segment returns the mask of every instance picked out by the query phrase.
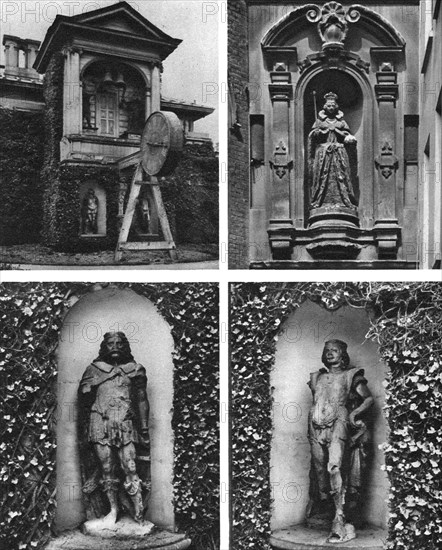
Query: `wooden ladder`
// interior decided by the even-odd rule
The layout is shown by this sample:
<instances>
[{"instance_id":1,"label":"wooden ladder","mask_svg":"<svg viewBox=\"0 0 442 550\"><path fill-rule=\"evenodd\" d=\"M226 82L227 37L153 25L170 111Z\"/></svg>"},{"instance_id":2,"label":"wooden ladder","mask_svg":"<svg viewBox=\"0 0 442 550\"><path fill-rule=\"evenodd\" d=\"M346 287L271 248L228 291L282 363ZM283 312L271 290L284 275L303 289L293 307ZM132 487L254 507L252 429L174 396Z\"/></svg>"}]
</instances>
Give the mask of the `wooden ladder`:
<instances>
[{"instance_id":1,"label":"wooden ladder","mask_svg":"<svg viewBox=\"0 0 442 550\"><path fill-rule=\"evenodd\" d=\"M131 184L130 192L115 252L115 261L120 263L124 250L149 250L153 251L157 250L168 250L170 257L174 262L177 258L176 248L170 228L159 185L158 178L152 175L147 182L144 178L145 174L141 162L139 162L135 171ZM159 220L164 239L164 241L152 241L128 242L129 233L135 213L137 202L141 189L145 184L151 187L154 206L157 210Z\"/></svg>"}]
</instances>

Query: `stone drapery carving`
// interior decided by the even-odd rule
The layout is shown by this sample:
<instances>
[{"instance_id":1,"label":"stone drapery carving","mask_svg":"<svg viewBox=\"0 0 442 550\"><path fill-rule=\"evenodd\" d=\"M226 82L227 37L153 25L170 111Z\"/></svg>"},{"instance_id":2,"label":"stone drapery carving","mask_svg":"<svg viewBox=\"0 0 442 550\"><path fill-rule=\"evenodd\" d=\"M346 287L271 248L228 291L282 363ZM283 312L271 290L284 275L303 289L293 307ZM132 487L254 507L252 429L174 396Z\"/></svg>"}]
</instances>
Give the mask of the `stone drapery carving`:
<instances>
[{"instance_id":1,"label":"stone drapery carving","mask_svg":"<svg viewBox=\"0 0 442 550\"><path fill-rule=\"evenodd\" d=\"M345 542L356 537L354 526L346 520L352 520L358 509L363 478L367 460L369 437L369 429L364 417L374 401L368 388L363 369L351 367L346 343L340 340L331 340L325 343L322 358L325 367L310 375L309 385L313 395L313 403L309 413L308 436L311 445L312 459L310 490L310 499L307 511L307 521L323 521L328 524L331 519L331 530L327 541L331 543Z\"/></svg>"}]
</instances>

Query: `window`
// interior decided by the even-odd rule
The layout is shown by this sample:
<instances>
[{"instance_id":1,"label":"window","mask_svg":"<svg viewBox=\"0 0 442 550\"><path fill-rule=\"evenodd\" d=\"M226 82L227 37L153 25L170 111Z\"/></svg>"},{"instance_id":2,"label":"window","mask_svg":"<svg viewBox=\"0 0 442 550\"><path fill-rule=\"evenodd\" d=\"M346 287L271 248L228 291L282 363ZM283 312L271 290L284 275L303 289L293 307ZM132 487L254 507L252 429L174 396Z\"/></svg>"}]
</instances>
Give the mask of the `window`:
<instances>
[{"instance_id":1,"label":"window","mask_svg":"<svg viewBox=\"0 0 442 550\"><path fill-rule=\"evenodd\" d=\"M115 136L118 123L117 118L117 95L113 92L107 92L99 94L98 99L99 125L99 133L105 135Z\"/></svg>"}]
</instances>

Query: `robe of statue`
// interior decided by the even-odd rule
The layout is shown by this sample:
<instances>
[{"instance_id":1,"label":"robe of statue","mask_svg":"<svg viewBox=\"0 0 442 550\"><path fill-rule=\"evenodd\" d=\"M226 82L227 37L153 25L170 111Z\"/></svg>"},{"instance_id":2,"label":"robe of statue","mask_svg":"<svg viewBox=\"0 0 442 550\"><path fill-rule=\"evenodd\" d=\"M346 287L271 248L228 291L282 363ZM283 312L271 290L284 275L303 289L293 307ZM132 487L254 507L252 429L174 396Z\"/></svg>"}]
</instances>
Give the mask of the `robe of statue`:
<instances>
[{"instance_id":1,"label":"robe of statue","mask_svg":"<svg viewBox=\"0 0 442 550\"><path fill-rule=\"evenodd\" d=\"M326 113L322 110L313 126L308 138L308 150L310 193L310 209L326 206L337 207L342 206L356 210L358 204L354 194L352 181L354 181L357 162L356 144L345 144L344 140L350 134L350 130L344 119L341 110L331 119L327 117Z\"/></svg>"}]
</instances>

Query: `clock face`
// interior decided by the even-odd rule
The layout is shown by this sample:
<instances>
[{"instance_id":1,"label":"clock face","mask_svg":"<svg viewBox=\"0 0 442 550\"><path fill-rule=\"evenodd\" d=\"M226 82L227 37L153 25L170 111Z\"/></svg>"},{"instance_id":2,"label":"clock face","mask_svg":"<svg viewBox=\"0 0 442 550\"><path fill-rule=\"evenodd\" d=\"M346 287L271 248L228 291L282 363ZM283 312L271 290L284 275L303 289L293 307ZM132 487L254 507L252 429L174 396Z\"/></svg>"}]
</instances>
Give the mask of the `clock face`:
<instances>
[{"instance_id":1,"label":"clock face","mask_svg":"<svg viewBox=\"0 0 442 550\"><path fill-rule=\"evenodd\" d=\"M153 113L147 120L143 133L141 143L142 163L146 173L152 176L164 176L171 173L175 167L177 163L184 144L184 134L182 125L178 118L174 113L157 111Z\"/></svg>"}]
</instances>

